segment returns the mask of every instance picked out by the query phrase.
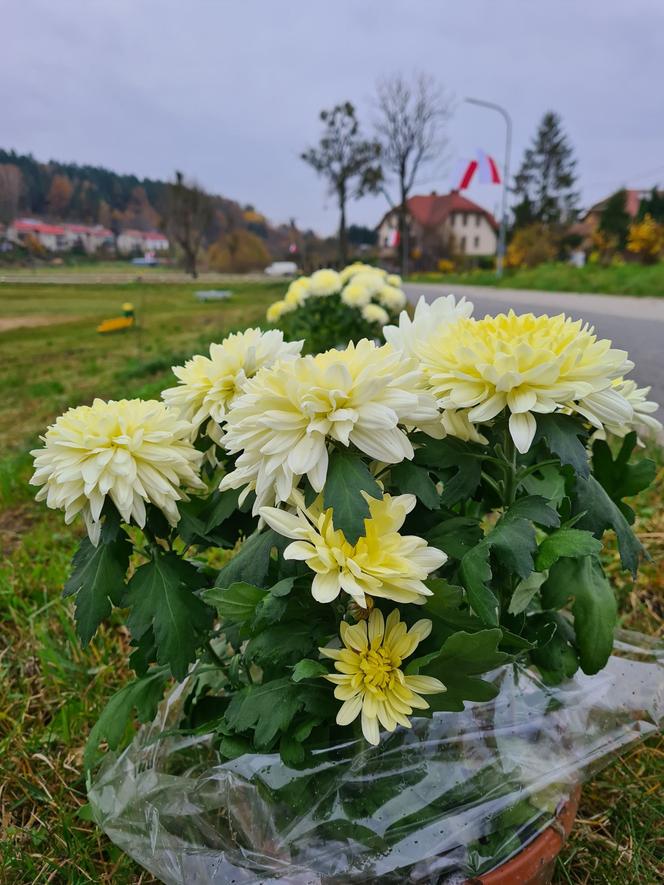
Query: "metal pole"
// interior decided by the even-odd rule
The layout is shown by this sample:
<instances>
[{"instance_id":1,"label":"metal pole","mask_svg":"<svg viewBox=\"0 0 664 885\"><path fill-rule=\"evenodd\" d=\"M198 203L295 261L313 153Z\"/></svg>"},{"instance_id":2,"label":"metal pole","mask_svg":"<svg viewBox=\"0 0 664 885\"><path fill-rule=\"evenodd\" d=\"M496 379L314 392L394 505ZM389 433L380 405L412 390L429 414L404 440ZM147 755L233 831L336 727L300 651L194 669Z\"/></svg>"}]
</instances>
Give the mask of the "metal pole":
<instances>
[{"instance_id":1,"label":"metal pole","mask_svg":"<svg viewBox=\"0 0 664 885\"><path fill-rule=\"evenodd\" d=\"M506 125L506 131L505 152L503 170L503 186L500 225L496 256L496 274L500 278L503 272L506 247L507 217L507 196L509 180L512 133L512 123L510 115L505 108L492 102L468 97L465 102L495 110L502 115Z\"/></svg>"}]
</instances>

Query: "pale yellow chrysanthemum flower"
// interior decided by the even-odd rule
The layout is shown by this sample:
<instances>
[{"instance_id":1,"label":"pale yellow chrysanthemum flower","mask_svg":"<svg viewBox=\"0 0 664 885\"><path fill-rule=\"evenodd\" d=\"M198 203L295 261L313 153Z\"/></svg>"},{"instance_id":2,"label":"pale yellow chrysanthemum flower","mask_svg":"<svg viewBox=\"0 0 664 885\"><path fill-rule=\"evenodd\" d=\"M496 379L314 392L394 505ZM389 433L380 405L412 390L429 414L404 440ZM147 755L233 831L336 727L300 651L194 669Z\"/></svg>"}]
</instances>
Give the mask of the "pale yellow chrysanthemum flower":
<instances>
[{"instance_id":1,"label":"pale yellow chrysanthemum flower","mask_svg":"<svg viewBox=\"0 0 664 885\"><path fill-rule=\"evenodd\" d=\"M611 349L611 342L597 339L591 327L559 315L554 317L516 314L512 310L508 315L488 316L481 320L463 319L438 327L435 333L424 340L419 349L423 367L441 408L468 409L468 421L481 424L491 420L505 409L509 412L509 429L517 450L522 453L528 452L536 430L535 414L552 412L610 388L613 380L632 368L625 351ZM624 399L616 395L602 398L603 420L613 415L620 423L624 416Z\"/></svg>"},{"instance_id":2,"label":"pale yellow chrysanthemum flower","mask_svg":"<svg viewBox=\"0 0 664 885\"><path fill-rule=\"evenodd\" d=\"M437 333L444 327L458 319L470 317L473 311L473 304L462 297L457 301L453 294L442 296L429 303L422 295L417 303L412 320L405 310L399 315L399 326L390 325L384 328L383 333L385 338L393 347L409 356L420 359L422 346L428 338Z\"/></svg>"},{"instance_id":3,"label":"pale yellow chrysanthemum flower","mask_svg":"<svg viewBox=\"0 0 664 885\"><path fill-rule=\"evenodd\" d=\"M302 306L307 299L311 294L309 277L299 277L291 283L284 298L285 303L292 307L297 307Z\"/></svg>"},{"instance_id":4,"label":"pale yellow chrysanthemum flower","mask_svg":"<svg viewBox=\"0 0 664 885\"><path fill-rule=\"evenodd\" d=\"M337 672L323 677L336 685L334 696L343 702L336 718L337 725L350 725L360 714L363 735L370 744L378 746L380 739L379 725L391 733L399 725L409 728L412 724L408 718L416 709L426 709L430 706L421 695L441 693L447 689L438 678L422 675L405 675L401 668L403 660L413 654L419 644L431 634L432 622L427 619L418 620L410 629L400 619L400 613L396 608L385 620L380 610L374 608L368 619L352 625L342 621L339 631L344 648L320 648L321 655L334 660Z\"/></svg>"},{"instance_id":5,"label":"pale yellow chrysanthemum flower","mask_svg":"<svg viewBox=\"0 0 664 885\"><path fill-rule=\"evenodd\" d=\"M580 413L595 429L592 438L605 439L608 433L621 438L633 430L639 431L645 428L650 433L659 434L662 429L662 423L652 416L659 408L658 404L647 399L651 387L638 388L636 382L619 378L613 382L611 389L590 395L579 402L571 405L566 411ZM618 413L620 418L615 418Z\"/></svg>"},{"instance_id":6,"label":"pale yellow chrysanthemum flower","mask_svg":"<svg viewBox=\"0 0 664 885\"><path fill-rule=\"evenodd\" d=\"M414 455L412 446L402 427L425 425L437 420L439 415L434 398L424 387L424 378L416 361L407 359L387 346L380 347L365 339L341 351L335 350L276 364L272 369L264 369L247 382L244 392L233 403L226 419L224 445L229 453L238 454L235 469L222 480L221 488L244 488L244 495L256 491L255 514L261 506L289 500L293 489L305 473L315 491L322 491L328 468L328 441L334 441L344 446L352 445L370 457L386 463L397 463Z\"/></svg>"},{"instance_id":7,"label":"pale yellow chrysanthemum flower","mask_svg":"<svg viewBox=\"0 0 664 885\"><path fill-rule=\"evenodd\" d=\"M343 303L350 307L359 308L366 306L370 303L372 295L371 291L364 285L351 281L343 289L341 295L341 299Z\"/></svg>"},{"instance_id":8,"label":"pale yellow chrysanthemum flower","mask_svg":"<svg viewBox=\"0 0 664 885\"><path fill-rule=\"evenodd\" d=\"M70 409L56 420L43 437L44 447L33 451L35 471L30 483L42 487L35 497L54 509L64 509L67 525L80 513L85 520L90 538L96 545L101 528L100 518L105 501L110 498L125 522L132 520L141 528L145 525L147 503L152 503L162 511L172 526L180 520L176 501L187 499L185 489L205 489L198 472L203 455L190 443L191 425L179 419L177 413L159 401L125 400L107 402L96 398L92 405Z\"/></svg>"},{"instance_id":9,"label":"pale yellow chrysanthemum flower","mask_svg":"<svg viewBox=\"0 0 664 885\"><path fill-rule=\"evenodd\" d=\"M352 277L352 282L367 289L370 293L372 297L377 296L379 292L385 285L385 273L377 268L366 268Z\"/></svg>"},{"instance_id":10,"label":"pale yellow chrysanthemum flower","mask_svg":"<svg viewBox=\"0 0 664 885\"><path fill-rule=\"evenodd\" d=\"M343 268L339 273L342 284L344 285L349 282L352 277L363 270L367 266L361 262L357 261Z\"/></svg>"},{"instance_id":11,"label":"pale yellow chrysanthemum flower","mask_svg":"<svg viewBox=\"0 0 664 885\"><path fill-rule=\"evenodd\" d=\"M389 286L392 286L400 289L403 284L401 276L397 274L390 274L386 276L386 281Z\"/></svg>"},{"instance_id":12,"label":"pale yellow chrysanthemum flower","mask_svg":"<svg viewBox=\"0 0 664 885\"><path fill-rule=\"evenodd\" d=\"M364 306L361 310L361 315L365 321L382 326L389 322L389 316L386 310L377 304L371 303Z\"/></svg>"},{"instance_id":13,"label":"pale yellow chrysanthemum flower","mask_svg":"<svg viewBox=\"0 0 664 885\"><path fill-rule=\"evenodd\" d=\"M329 268L325 268L317 271L312 274L309 281L309 287L310 293L314 296L323 297L338 293L342 287L342 282L339 273L334 270Z\"/></svg>"},{"instance_id":14,"label":"pale yellow chrysanthemum flower","mask_svg":"<svg viewBox=\"0 0 664 885\"><path fill-rule=\"evenodd\" d=\"M377 299L381 305L394 313L403 309L406 304L406 297L403 291L399 288L392 285L385 285L377 292Z\"/></svg>"},{"instance_id":15,"label":"pale yellow chrysanthemum flower","mask_svg":"<svg viewBox=\"0 0 664 885\"><path fill-rule=\"evenodd\" d=\"M296 309L296 305L287 303L284 299L281 299L272 303L267 309L266 314L266 319L268 322L273 324L278 322L284 315L291 312Z\"/></svg>"},{"instance_id":16,"label":"pale yellow chrysanthemum flower","mask_svg":"<svg viewBox=\"0 0 664 885\"><path fill-rule=\"evenodd\" d=\"M422 582L448 559L443 552L427 545L426 541L416 536L404 536L399 533L407 514L415 507L416 499L413 495L391 496L387 494L379 501L363 493L369 505L370 515L364 522L366 533L351 545L342 531L334 528L334 515L332 509L323 510L320 501L306 510L298 508L296 515L276 508L262 507L259 514L272 529L294 541L284 551L284 558L304 561L315 574L312 586L312 594L318 602L332 602L344 590L363 608L367 608L367 597L382 597L396 602L423 604L432 593Z\"/></svg>"},{"instance_id":17,"label":"pale yellow chrysanthemum flower","mask_svg":"<svg viewBox=\"0 0 664 885\"><path fill-rule=\"evenodd\" d=\"M162 391L162 399L170 406L177 410L180 418L192 424L194 436L203 422L212 421L213 425L208 427L208 434L218 442L220 438L219 426L223 422L231 402L243 389L248 378L253 377L260 368L273 365L278 359L292 359L298 356L304 342L285 342L281 330L271 330L264 332L257 328L251 328L242 332L230 334L220 343L210 344L210 356L196 355L182 366L175 366L172 370L178 380L177 386Z\"/></svg>"}]
</instances>

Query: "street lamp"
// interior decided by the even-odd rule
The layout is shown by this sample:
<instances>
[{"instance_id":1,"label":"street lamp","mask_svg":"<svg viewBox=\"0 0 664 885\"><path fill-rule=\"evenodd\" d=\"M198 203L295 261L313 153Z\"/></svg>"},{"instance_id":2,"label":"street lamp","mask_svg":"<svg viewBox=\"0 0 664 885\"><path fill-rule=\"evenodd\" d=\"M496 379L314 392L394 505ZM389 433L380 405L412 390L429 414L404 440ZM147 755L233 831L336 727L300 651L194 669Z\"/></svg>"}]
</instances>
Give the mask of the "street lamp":
<instances>
[{"instance_id":1,"label":"street lamp","mask_svg":"<svg viewBox=\"0 0 664 885\"><path fill-rule=\"evenodd\" d=\"M511 118L507 110L495 103L471 97L466 97L465 102L495 110L501 114L506 123L506 136L503 175L503 185L501 215L497 253L496 268L497 276L501 277L503 273L504 261L506 246L507 216L507 194L509 179L511 145L512 135L512 123Z\"/></svg>"}]
</instances>

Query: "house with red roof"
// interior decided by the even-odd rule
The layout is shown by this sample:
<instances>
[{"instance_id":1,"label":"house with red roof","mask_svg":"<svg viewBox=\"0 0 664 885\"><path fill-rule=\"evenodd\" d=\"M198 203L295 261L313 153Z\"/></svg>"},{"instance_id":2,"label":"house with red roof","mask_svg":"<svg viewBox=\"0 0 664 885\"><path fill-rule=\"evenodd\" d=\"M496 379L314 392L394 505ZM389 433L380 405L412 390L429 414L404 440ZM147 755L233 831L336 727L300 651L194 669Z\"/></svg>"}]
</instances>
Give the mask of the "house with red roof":
<instances>
[{"instance_id":1,"label":"house with red roof","mask_svg":"<svg viewBox=\"0 0 664 885\"><path fill-rule=\"evenodd\" d=\"M604 211L614 193L596 203L589 208L581 218L581 224L585 225L587 232L592 232L598 227ZM625 189L625 209L628 215L633 219L637 216L642 200L647 199L651 193L651 189ZM657 192L662 195L661 191Z\"/></svg>"},{"instance_id":2,"label":"house with red roof","mask_svg":"<svg viewBox=\"0 0 664 885\"><path fill-rule=\"evenodd\" d=\"M158 231L147 231L127 229L122 231L118 237L117 242L117 246L118 250L121 254L128 255L135 253L139 253L143 254L157 252L166 252L169 248L169 240L164 234Z\"/></svg>"},{"instance_id":3,"label":"house with red roof","mask_svg":"<svg viewBox=\"0 0 664 885\"><path fill-rule=\"evenodd\" d=\"M54 224L33 218L19 218L11 222L7 228L6 236L9 241L18 244L24 244L30 236L35 239L47 250L51 252L63 252L70 251L75 245L79 244L89 253L95 253L101 246L106 246L112 249L114 245L114 237L112 231L100 225L87 225L71 223Z\"/></svg>"},{"instance_id":4,"label":"house with red roof","mask_svg":"<svg viewBox=\"0 0 664 885\"><path fill-rule=\"evenodd\" d=\"M492 214L483 207L460 194L456 189L447 194L438 194L434 191L427 195L414 195L407 200L408 216L409 251L424 265L434 265L441 258L462 255L470 258L495 255L497 245L498 223ZM380 257L386 260L396 257L399 239L397 209L390 209L381 220L377 228Z\"/></svg>"}]
</instances>

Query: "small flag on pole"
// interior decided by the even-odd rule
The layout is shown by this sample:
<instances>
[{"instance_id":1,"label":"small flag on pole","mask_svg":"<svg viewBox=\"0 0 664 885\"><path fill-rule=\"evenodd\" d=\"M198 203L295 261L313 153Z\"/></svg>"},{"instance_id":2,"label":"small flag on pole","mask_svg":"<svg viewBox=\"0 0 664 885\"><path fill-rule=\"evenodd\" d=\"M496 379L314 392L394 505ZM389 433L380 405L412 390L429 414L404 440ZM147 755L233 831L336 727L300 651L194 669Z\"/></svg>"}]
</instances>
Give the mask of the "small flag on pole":
<instances>
[{"instance_id":1,"label":"small flag on pole","mask_svg":"<svg viewBox=\"0 0 664 885\"><path fill-rule=\"evenodd\" d=\"M462 190L469 187L477 173L479 177L479 182L483 184L501 184L501 178L498 167L493 157L492 157L479 148L476 153L476 159L465 161L459 175L459 181L457 189Z\"/></svg>"}]
</instances>

